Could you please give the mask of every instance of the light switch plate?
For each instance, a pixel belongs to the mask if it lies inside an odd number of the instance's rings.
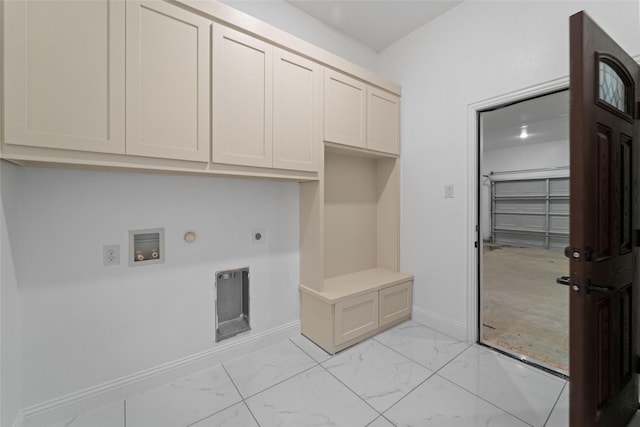
[[[447,198],[453,198],[454,196],[454,188],[453,184],[446,184],[444,187],[444,197]]]

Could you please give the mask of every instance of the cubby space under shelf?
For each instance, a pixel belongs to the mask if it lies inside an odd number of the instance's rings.
[[[411,318],[413,276],[399,271],[399,158],[363,150],[343,149],[337,146],[327,146],[324,155],[320,182],[301,184],[300,202],[300,298],[301,332],[329,353],[333,354],[397,324]]]
[[[397,159],[384,157],[378,158],[355,156],[352,152],[340,153],[327,151],[325,155],[324,198],[324,271],[325,285],[332,283],[326,279],[377,268],[393,271],[398,271],[398,180]]]

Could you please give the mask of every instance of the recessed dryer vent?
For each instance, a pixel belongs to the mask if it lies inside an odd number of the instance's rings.
[[[249,267],[239,269],[216,272],[216,342],[232,337],[242,332],[250,330],[249,317]]]

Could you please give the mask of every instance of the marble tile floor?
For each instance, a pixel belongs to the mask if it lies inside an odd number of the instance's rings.
[[[209,369],[56,424],[50,427],[278,427],[331,426],[357,427],[480,426],[501,427],[536,426],[559,427],[568,426],[568,383],[562,379],[476,345],[459,341],[412,321],[408,321],[331,357],[303,336],[280,342]]]

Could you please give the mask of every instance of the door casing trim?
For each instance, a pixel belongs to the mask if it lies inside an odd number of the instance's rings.
[[[478,275],[479,249],[474,246],[476,241],[480,247],[481,239],[480,235],[478,190],[479,178],[478,162],[480,157],[479,146],[479,132],[478,113],[485,110],[543,95],[553,92],[569,88],[569,75],[550,81],[493,97],[478,101],[467,106],[467,154],[468,188],[467,213],[468,217],[467,230],[467,311],[467,341],[477,343],[479,339],[479,279]]]

